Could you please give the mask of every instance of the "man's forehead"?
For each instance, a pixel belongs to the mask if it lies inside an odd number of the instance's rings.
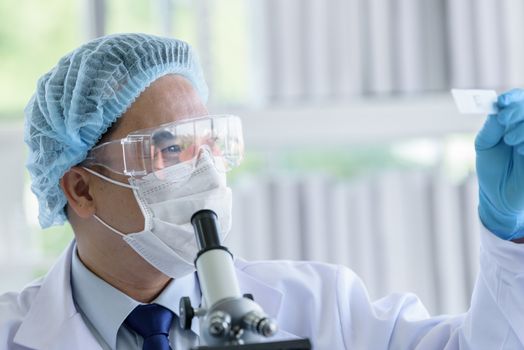
[[[122,138],[137,130],[147,129],[171,122],[197,117],[208,114],[207,108],[201,100],[198,94],[189,81],[183,77],[178,75],[166,75],[153,82],[149,87],[144,90],[124,114],[120,117],[118,122],[112,127],[106,141]]]

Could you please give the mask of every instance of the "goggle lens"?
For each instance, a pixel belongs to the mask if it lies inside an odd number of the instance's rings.
[[[216,168],[220,171],[227,171],[239,165],[243,157],[244,147],[240,117],[229,115],[217,115],[183,120],[163,125],[157,128],[134,131],[125,138],[108,142],[93,148],[84,161],[84,165],[98,165],[120,174],[135,177],[144,176],[153,172],[157,177],[162,178],[163,170],[179,164],[186,164],[175,170],[183,178],[185,173],[191,173],[201,152],[205,149],[212,157]]]
[[[226,117],[220,118],[205,118],[186,123],[168,125],[158,129],[151,135],[151,141],[152,169],[155,173],[163,169],[182,163],[186,163],[190,161],[196,161],[200,152],[204,149],[213,157],[217,169],[221,171],[229,171],[234,167],[239,165],[242,159],[244,148],[240,121],[238,118]]]

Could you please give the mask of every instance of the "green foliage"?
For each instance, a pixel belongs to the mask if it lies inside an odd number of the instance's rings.
[[[244,103],[248,97],[246,94],[248,87],[247,77],[248,69],[247,65],[249,58],[247,55],[248,49],[247,45],[248,37],[246,30],[249,27],[246,22],[246,1],[242,0],[230,0],[218,3],[213,8],[213,12],[211,24],[211,47],[213,67],[211,74],[212,87],[211,96],[214,100],[226,105],[236,105]]]
[[[28,101],[35,88],[37,79],[51,68],[63,54],[71,50],[79,44],[79,10],[77,1],[61,0],[1,0],[0,5],[0,77],[0,120],[19,118],[23,117],[23,108]]]
[[[0,80],[0,121],[23,118],[23,110],[35,89],[38,78],[51,69],[64,54],[72,50],[84,41],[83,25],[87,19],[84,2],[65,0],[2,0],[0,4]],[[232,0],[215,5],[212,10],[210,24],[212,36],[209,40],[211,47],[210,57],[200,57],[212,62],[212,70],[207,72],[209,80],[216,83],[212,92],[214,99],[222,104],[239,104],[246,100],[247,42],[245,17],[246,5],[243,0]],[[107,0],[106,33],[131,32],[142,32],[160,35],[170,35],[192,43],[198,49],[197,32],[198,26],[203,24],[198,20],[197,7],[192,1],[176,1],[172,17],[173,33],[163,33],[158,17],[159,11],[155,2],[139,0]]]
[[[423,164],[405,159],[396,155],[392,151],[392,145],[370,145],[368,146],[356,146],[344,148],[312,148],[288,149],[284,150],[263,152],[249,152],[239,167],[228,173],[228,181],[233,184],[244,175],[275,171],[292,174],[318,172],[328,174],[340,178],[349,178],[369,174],[391,168],[397,169],[418,168],[424,167]]]
[[[316,172],[321,171],[342,178],[347,178],[389,168],[407,167],[412,165],[396,157],[392,154],[387,146],[370,146],[366,147],[355,147],[347,149],[342,149],[338,148],[332,149],[311,149],[307,150],[303,149],[290,152],[281,157],[279,168],[286,169],[297,173],[308,172]]]
[[[71,226],[67,223],[61,226],[54,226],[50,228],[43,230],[39,229],[37,233],[41,239],[42,245],[41,249],[44,256],[58,256],[68,245],[71,241],[73,237],[73,232]]]
[[[107,2],[107,33],[140,32],[154,34],[161,34],[156,32],[158,28],[154,24],[152,10],[153,1],[133,0],[111,0]]]
[[[73,232],[71,226],[67,223],[61,226],[56,226],[43,230],[39,228],[34,228],[34,236],[37,242],[39,242],[39,250],[43,257],[46,263],[34,269],[33,274],[35,278],[45,275],[51,266],[51,264],[66,248],[70,243],[73,238]]]

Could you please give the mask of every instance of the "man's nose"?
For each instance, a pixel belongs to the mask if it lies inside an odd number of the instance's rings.
[[[202,158],[207,156],[212,157],[212,151],[208,144],[203,144],[199,146],[197,150],[197,162]]]

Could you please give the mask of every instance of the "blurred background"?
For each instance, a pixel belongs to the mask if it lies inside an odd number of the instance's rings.
[[[474,172],[474,136],[485,117],[458,114],[448,90],[452,88],[491,88],[500,92],[524,83],[524,0],[86,0],[3,0],[0,4],[0,156],[4,171],[0,178],[0,293],[21,288],[33,279],[44,274],[72,239],[70,225],[41,230],[37,221],[37,207],[24,166],[26,151],[23,141],[23,109],[34,90],[38,78],[53,67],[60,57],[88,40],[108,33],[139,32],[175,37],[190,42],[200,55],[210,88],[210,111],[239,114],[243,119],[247,153],[243,165],[232,173],[229,180],[234,192],[234,221],[228,244],[237,255],[250,259],[311,259],[347,265],[362,277],[374,299],[395,291],[417,293],[432,313],[467,311],[477,269],[479,224],[476,213],[477,187]]]

